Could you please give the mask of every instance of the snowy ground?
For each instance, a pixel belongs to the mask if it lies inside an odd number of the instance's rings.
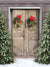
[[[35,61],[31,58],[18,58],[20,59],[16,59],[14,63],[12,64],[0,65],[0,67],[50,67],[50,64],[46,65],[47,64],[41,64],[34,62]]]

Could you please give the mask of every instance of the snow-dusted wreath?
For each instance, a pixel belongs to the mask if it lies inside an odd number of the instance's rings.
[[[23,22],[21,19],[21,16],[23,15],[16,15],[18,16],[14,18],[14,26],[17,28],[21,27]]]

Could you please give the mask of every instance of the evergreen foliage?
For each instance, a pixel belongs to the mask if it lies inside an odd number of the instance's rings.
[[[8,64],[12,62],[13,62],[13,58],[12,45],[10,41],[11,41],[9,37],[8,30],[7,32],[6,26],[5,19],[0,10],[0,64]]]
[[[49,64],[50,62],[50,10],[46,15],[46,20],[45,18],[44,22],[41,35],[40,34],[39,46],[37,50],[37,51],[36,58],[37,56],[36,60],[37,62],[45,64]]]

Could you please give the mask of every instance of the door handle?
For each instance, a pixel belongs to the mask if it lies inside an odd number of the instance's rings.
[[[23,31],[23,37],[25,40],[25,31]]]

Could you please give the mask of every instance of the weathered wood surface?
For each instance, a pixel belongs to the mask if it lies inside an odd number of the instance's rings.
[[[25,11],[23,10],[24,11],[20,10],[13,10],[12,13],[12,29],[13,27],[12,32],[13,44],[14,49],[13,47],[13,49],[16,55],[23,55],[23,29],[25,18],[24,20],[25,16]],[[14,18],[18,15],[22,15],[22,18],[20,19],[23,19],[23,26],[22,27],[17,29],[17,28],[14,27],[13,22]]]
[[[0,3],[45,3],[43,4],[47,3],[50,3],[50,0],[0,0]]]
[[[16,55],[17,56],[21,56],[25,57],[34,56],[35,51],[35,49],[36,51],[35,46],[37,46],[38,32],[37,24],[36,26],[32,28],[28,28],[27,24],[26,23],[28,18],[32,15],[33,16],[37,19],[37,15],[36,12],[38,11],[34,10],[13,10],[12,13],[12,31],[13,45],[13,50]],[[22,18],[21,18],[23,21],[23,26],[22,27],[17,29],[18,28],[14,28],[13,21],[15,16],[16,17],[18,15],[22,15]],[[23,36],[23,31],[25,31],[24,33],[25,35],[25,39]],[[25,23],[26,24],[26,28],[25,25]],[[35,33],[36,33],[36,34],[35,35]]]

